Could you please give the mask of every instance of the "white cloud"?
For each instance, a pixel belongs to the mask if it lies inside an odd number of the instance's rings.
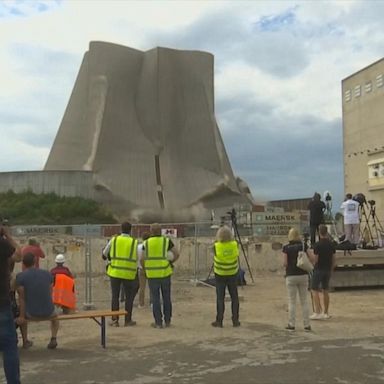
[[[42,159],[46,159],[49,153],[49,149],[46,147],[42,148],[38,146],[31,145],[21,138],[13,138],[12,135],[7,135],[7,139],[0,142],[0,148],[1,158],[5,160],[7,164],[7,168],[2,167],[3,172],[10,171],[35,170],[41,170],[42,163]],[[22,131],[24,127],[14,127]]]

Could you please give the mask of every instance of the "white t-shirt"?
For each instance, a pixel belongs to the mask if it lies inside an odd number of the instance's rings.
[[[344,211],[344,224],[358,224],[360,223],[359,214],[359,204],[356,200],[349,199],[342,203],[341,207]]]

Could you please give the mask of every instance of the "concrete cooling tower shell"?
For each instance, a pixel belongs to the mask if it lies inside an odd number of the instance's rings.
[[[99,200],[111,207],[113,211],[139,219],[186,219],[204,216],[204,211],[220,207],[231,206],[235,203],[249,203],[248,199],[239,187],[245,183],[237,181],[231,168],[216,121],[214,112],[213,55],[203,52],[157,48],[144,52],[111,43],[91,42],[89,50],[85,55],[70,99],[54,143],[45,166],[45,170],[80,170],[93,172],[95,189]]]

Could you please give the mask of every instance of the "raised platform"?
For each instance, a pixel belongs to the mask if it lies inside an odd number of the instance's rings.
[[[351,254],[348,253],[344,254],[344,251],[336,251],[337,266],[352,265],[357,265],[361,264],[365,265],[380,264],[384,264],[384,249],[382,248],[375,250],[360,250],[362,249],[351,251]]]
[[[384,248],[374,250],[359,250],[351,251],[351,254],[348,253],[344,254],[344,251],[337,251],[336,255],[337,265],[331,280],[331,284],[334,289],[351,287],[375,287],[384,286]]]

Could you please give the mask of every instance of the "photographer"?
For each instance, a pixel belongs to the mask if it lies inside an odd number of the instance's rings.
[[[310,212],[310,230],[311,246],[315,245],[316,239],[316,233],[319,237],[319,226],[324,223],[324,212],[326,208],[325,202],[321,201],[321,196],[319,193],[315,192],[313,197],[311,201],[310,201],[308,205],[308,209]]]
[[[352,198],[352,194],[348,193],[346,196],[345,200],[341,205],[341,209],[343,210],[344,220],[344,226],[345,240],[349,241],[357,246],[359,244],[360,236],[360,228],[359,207],[360,203],[362,205],[365,201],[364,195],[362,195],[363,200],[359,202]]]
[[[11,307],[10,294],[10,281],[11,269],[14,263],[20,261],[21,257],[20,249],[12,238],[8,227],[1,225],[0,228],[0,350],[3,355],[3,366],[7,383],[20,383],[19,360],[17,345],[17,339],[15,325]]]

